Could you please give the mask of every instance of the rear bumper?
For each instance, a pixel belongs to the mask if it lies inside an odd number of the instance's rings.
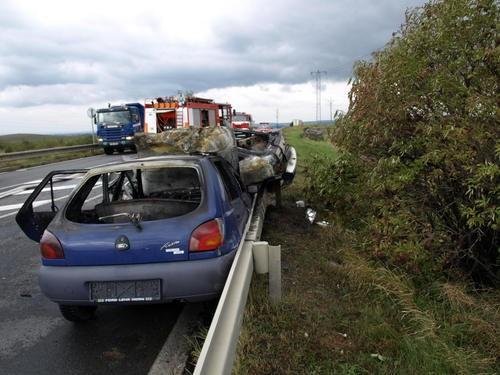
[[[236,251],[232,251],[228,254],[215,258],[203,260],[145,264],[100,266],[41,266],[39,273],[39,282],[42,292],[51,300],[59,304],[88,305],[93,305],[97,303],[89,301],[89,283],[93,281],[112,281],[162,279],[162,299],[156,303],[168,302],[174,300],[183,300],[191,302],[213,299],[219,295],[223,288]],[[132,304],[129,302],[119,304]]]

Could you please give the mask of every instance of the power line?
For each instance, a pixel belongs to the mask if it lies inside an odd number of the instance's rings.
[[[316,71],[312,71],[311,74],[315,79],[316,83],[316,122],[321,121],[321,93],[322,89],[321,80],[322,75],[327,75],[327,71],[322,71],[318,70]]]

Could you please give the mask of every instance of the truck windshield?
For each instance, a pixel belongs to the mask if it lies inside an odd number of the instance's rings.
[[[249,117],[246,115],[233,115],[233,121],[249,121]]]
[[[116,111],[98,112],[97,122],[100,123],[109,123],[122,124],[130,122],[131,118],[130,112],[127,110],[123,110],[125,111]]]

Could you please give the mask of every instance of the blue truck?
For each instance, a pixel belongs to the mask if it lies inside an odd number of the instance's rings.
[[[115,151],[122,152],[126,149],[130,149],[136,151],[133,139],[135,133],[144,131],[144,106],[138,103],[128,103],[128,104],[99,109],[96,112],[94,119],[97,129],[97,138],[99,143],[103,148],[105,153],[109,155]]]

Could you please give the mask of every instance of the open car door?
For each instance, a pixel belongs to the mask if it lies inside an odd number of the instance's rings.
[[[34,190],[27,199],[16,215],[15,220],[27,237],[36,242],[39,242],[45,230],[55,216],[58,210],[56,203],[60,198],[54,198],[54,184],[57,182],[74,179],[74,175],[80,174],[84,174],[89,170],[83,169],[76,169],[74,170],[59,170],[50,172],[40,183]],[[50,198],[37,204],[34,202],[42,192],[50,194]],[[35,212],[34,207],[41,207]]]

